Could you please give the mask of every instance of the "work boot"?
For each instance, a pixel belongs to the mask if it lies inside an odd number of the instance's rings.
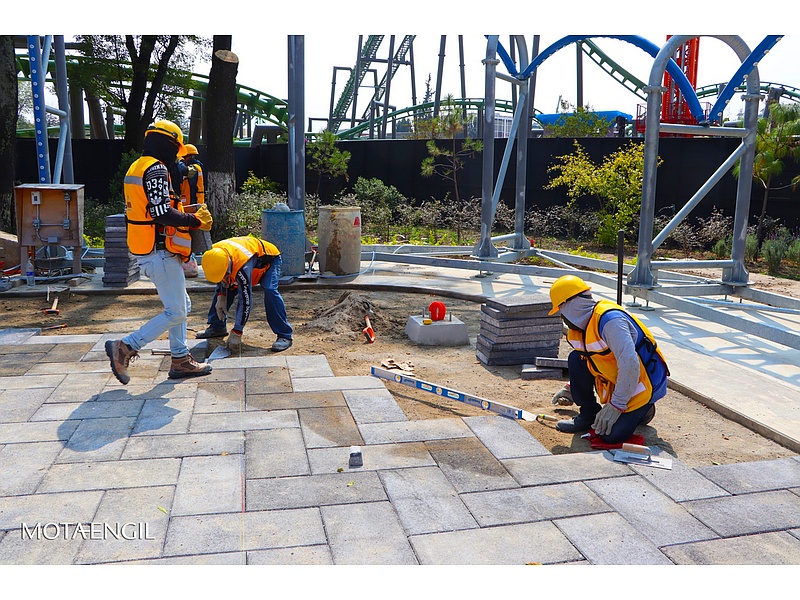
[[[273,344],[271,348],[273,352],[280,352],[285,350],[292,346],[292,340],[287,338],[279,337]]]
[[[216,327],[209,325],[204,331],[196,334],[196,339],[203,339],[220,337],[224,337],[228,334],[226,327]]]
[[[212,370],[212,366],[207,363],[199,363],[195,361],[191,354],[187,354],[186,356],[178,358],[172,357],[171,367],[168,374],[169,379],[177,379],[189,377],[201,376],[209,374]]]
[[[584,421],[578,416],[572,419],[558,421],[556,425],[556,429],[561,432],[575,434],[588,432],[591,429],[592,423]]]
[[[131,362],[138,357],[138,353],[120,340],[110,340],[105,342],[105,351],[110,360],[111,369],[117,379],[125,386],[130,380],[127,370]]]
[[[655,415],[656,410],[655,405],[651,405],[649,409],[645,415],[640,422],[638,426],[643,426],[649,424],[653,419]]]

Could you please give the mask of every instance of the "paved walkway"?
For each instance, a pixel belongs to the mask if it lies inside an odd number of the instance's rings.
[[[672,471],[615,463],[609,453],[552,455],[516,421],[493,414],[409,422],[383,381],[367,375],[337,377],[323,356],[294,356],[288,353],[217,361],[208,377],[175,382],[166,379],[169,358],[144,352],[131,369],[132,383],[122,387],[109,371],[102,335],[39,336],[37,331],[0,330],[0,564],[85,564],[108,563],[271,564],[800,564],[800,457],[690,469],[673,457]],[[712,327],[664,309],[641,313],[665,342],[675,380],[718,403],[726,393],[739,410],[756,406],[762,413],[741,418],[766,422],[797,410],[798,370],[796,355],[729,331],[692,334]],[[423,268],[380,264],[350,283],[378,289],[390,280],[400,287],[436,289],[482,297],[546,290],[547,282],[510,275],[477,278],[468,272],[427,274]],[[350,446],[361,446],[364,466],[349,467]],[[196,339],[193,353],[204,355],[208,343]],[[743,402],[743,394],[766,395],[761,402]],[[165,350],[166,340],[150,345]]]

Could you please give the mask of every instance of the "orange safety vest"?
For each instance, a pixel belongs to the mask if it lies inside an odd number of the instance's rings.
[[[143,182],[143,175],[148,168],[159,160],[149,156],[143,156],[136,160],[129,169],[124,180],[125,211],[127,227],[127,242],[130,252],[135,255],[147,255],[154,251],[156,244],[156,228],[158,224],[154,222],[148,210],[148,201],[144,191]],[[168,226],[162,229],[165,236],[165,246],[168,251],[183,257],[185,263],[191,253],[191,237],[188,228]],[[178,199],[171,197],[171,206],[182,212],[182,205]]]
[[[274,244],[253,236],[245,236],[226,239],[213,244],[212,248],[223,248],[232,260],[231,272],[227,274],[223,280],[229,287],[234,287],[236,283],[236,274],[254,254],[265,258],[262,262],[253,269],[251,285],[255,286],[259,283],[261,278],[270,266],[269,257],[280,255],[280,251]]]
[[[666,378],[669,374],[666,362],[651,333],[644,324],[617,304],[607,300],[599,300],[596,305],[584,332],[568,329],[567,341],[587,362],[588,369],[595,377],[595,387],[602,405],[610,400],[616,383],[618,370],[616,359],[607,344],[601,337],[601,329],[610,315],[605,315],[610,311],[616,310],[633,322],[637,331],[636,351],[639,358],[640,370],[639,382],[632,397],[629,401],[625,412],[631,412],[651,401],[655,389],[662,395],[666,387]]]
[[[196,193],[193,199],[191,187],[189,176],[182,181],[180,191],[181,199],[184,204],[205,204],[204,185],[204,180],[202,168],[198,162],[187,166],[191,169],[193,168],[196,172]]]

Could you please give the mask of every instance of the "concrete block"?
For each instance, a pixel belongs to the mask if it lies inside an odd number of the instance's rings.
[[[276,410],[332,407],[337,406],[347,406],[341,390],[326,392],[294,392],[290,394],[251,394],[246,397],[245,406],[247,411],[258,410]]]
[[[96,399],[98,395],[102,393],[111,379],[114,377],[109,368],[106,372],[68,374],[47,399],[47,403],[51,403],[85,401]]]
[[[323,506],[319,510],[323,520],[333,558],[334,564],[369,565],[404,565],[417,564],[416,558],[395,512],[389,502],[362,503],[364,504]]]
[[[339,377],[317,377],[301,378],[293,381],[293,392],[331,391],[340,390],[378,389],[383,387],[383,384],[376,378],[369,376],[343,376]]]
[[[131,399],[113,403],[107,402],[96,402],[92,401],[76,403],[45,403],[30,417],[30,421],[61,421],[71,419],[104,419],[120,417],[137,417],[145,401]]]
[[[36,493],[95,490],[100,490],[167,485],[174,485],[177,481],[181,459],[173,458],[154,459],[116,461],[89,463],[58,464],[52,466],[39,487]]]
[[[211,382],[203,381],[198,383],[194,406],[194,413],[237,412],[244,410],[244,406],[245,394],[240,382],[236,381],[226,382]]]
[[[33,526],[37,523],[90,522],[95,514],[102,497],[105,492],[99,489],[90,491],[75,491],[67,493],[38,493],[34,495],[6,496],[0,498],[0,530],[5,530],[13,532],[12,537],[22,537],[20,528],[23,523]]]
[[[0,496],[13,496],[33,493],[58,455],[64,447],[60,441],[47,442],[0,445]]]
[[[499,416],[475,416],[462,419],[492,454],[496,458],[500,460],[514,458],[550,455],[549,451],[523,427],[517,421]]]
[[[276,366],[272,367],[250,367],[245,369],[245,394],[281,393],[282,394],[291,393],[293,389],[289,374],[289,369],[284,366]]]
[[[182,460],[176,488],[174,502],[170,514],[176,516],[198,514],[207,514],[240,510],[242,505],[242,489],[241,482],[243,477],[241,455],[228,455],[187,457]]]
[[[407,417],[390,392],[381,382],[381,387],[367,390],[346,390],[342,392],[345,400],[357,424],[399,421],[408,421]],[[375,381],[381,381],[374,377]]]
[[[0,444],[13,443],[57,441],[67,441],[81,422],[76,420],[68,421],[50,421],[15,423],[6,423],[0,424]]]
[[[579,560],[583,558],[565,536],[551,522],[540,522],[413,536],[409,539],[421,563],[427,565],[523,565],[531,563],[553,564]]]
[[[121,457],[124,460],[148,458],[179,457],[221,455],[222,453],[235,454],[242,454],[244,450],[244,432],[221,432],[130,437]]]
[[[55,388],[63,381],[66,376],[64,373],[57,375],[20,376],[0,376],[0,390],[17,390],[21,389],[26,390],[37,388]]]
[[[699,473],[696,469],[692,469],[684,465],[680,460],[670,457],[672,461],[672,470],[668,470],[636,465],[629,465],[638,475],[653,485],[676,502],[682,502],[730,495],[729,493]]]
[[[681,505],[723,537],[752,534],[800,527],[800,497],[786,490],[781,490],[686,502]]]
[[[307,448],[318,447],[330,447],[356,445],[361,445],[365,443],[351,414],[347,407],[331,407],[327,408],[311,408],[298,410],[301,428]]]
[[[567,377],[563,370],[559,368],[541,367],[529,364],[523,364],[521,370],[521,379],[525,380],[548,379],[561,379]]]
[[[568,370],[568,359],[555,358],[541,357],[534,362],[537,367],[552,368],[557,368],[561,369]]]
[[[591,452],[579,454],[569,454],[538,456],[500,460],[515,479],[523,486],[532,486],[631,475],[633,471],[622,463],[614,462],[610,454],[602,452]]]
[[[383,423],[364,423],[359,426],[365,444],[382,444],[404,442],[412,442],[441,439],[449,439],[465,437],[471,437],[473,434],[460,418],[435,419],[391,422]]]
[[[800,463],[793,458],[787,458],[721,465],[700,466],[696,470],[701,474],[728,491],[734,494],[740,494],[752,492],[791,488],[800,486]]]
[[[0,392],[0,422],[6,423],[25,422],[34,414],[53,392],[53,388],[38,388],[27,390],[8,390]]]
[[[247,478],[281,477],[311,474],[309,462],[307,457],[302,434],[299,429],[274,429],[272,430],[248,432],[245,445],[246,473]]]
[[[317,377],[326,376],[333,377],[334,375],[325,355],[311,355],[309,356],[285,356],[286,364],[289,369],[291,378],[294,379],[306,377]]]
[[[194,398],[159,398],[146,400],[132,432],[133,435],[157,435],[186,433],[189,429],[194,403]]]
[[[246,510],[251,511],[284,509],[383,501],[388,499],[376,472],[362,472],[337,473],[303,476],[260,479],[248,479],[246,483]]]
[[[57,459],[57,463],[64,463],[117,460],[121,455],[136,420],[136,417],[118,417],[116,418],[90,419],[82,421],[72,435]],[[72,421],[64,421],[65,424]]]
[[[405,332],[411,341],[419,345],[432,346],[457,346],[470,344],[466,325],[456,317],[440,321],[434,321],[427,325],[423,323],[423,317],[416,315],[411,315],[406,323]]]
[[[662,552],[676,564],[683,565],[800,565],[800,540],[786,532],[767,533],[684,544],[662,548]]]
[[[246,431],[288,428],[299,428],[299,422],[296,411],[288,410],[278,410],[274,411],[253,411],[222,413],[195,414],[192,418],[189,433],[198,433],[220,431]]]
[[[502,465],[477,438],[473,437],[464,438],[428,441],[425,445],[438,466],[456,490],[460,493],[502,489],[518,487],[518,485]]]

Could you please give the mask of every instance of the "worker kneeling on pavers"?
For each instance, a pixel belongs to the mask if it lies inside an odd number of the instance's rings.
[[[260,283],[264,292],[264,303],[268,324],[278,338],[272,345],[272,350],[278,352],[288,349],[292,344],[293,330],[287,319],[285,305],[278,288],[282,262],[279,249],[273,244],[256,237],[249,236],[231,238],[215,243],[202,257],[202,269],[207,280],[218,285],[208,315],[208,326],[205,331],[197,334],[197,338],[223,337],[228,334],[226,325],[228,311],[238,293],[239,299],[234,326],[228,339],[227,346],[232,349],[240,347],[243,329],[249,318],[252,305],[252,288]]]
[[[655,402],[666,394],[668,367],[650,331],[636,318],[615,303],[607,300],[594,300],[586,283],[576,275],[565,275],[555,281],[550,290],[552,305],[551,316],[559,312],[568,329],[567,340],[574,350],[567,356],[572,398],[579,409],[579,414],[572,419],[559,421],[555,428],[566,433],[584,433],[593,429],[603,442],[609,444],[625,443],[637,427],[649,423],[655,415]],[[595,397],[594,389],[599,397],[599,403]]]

